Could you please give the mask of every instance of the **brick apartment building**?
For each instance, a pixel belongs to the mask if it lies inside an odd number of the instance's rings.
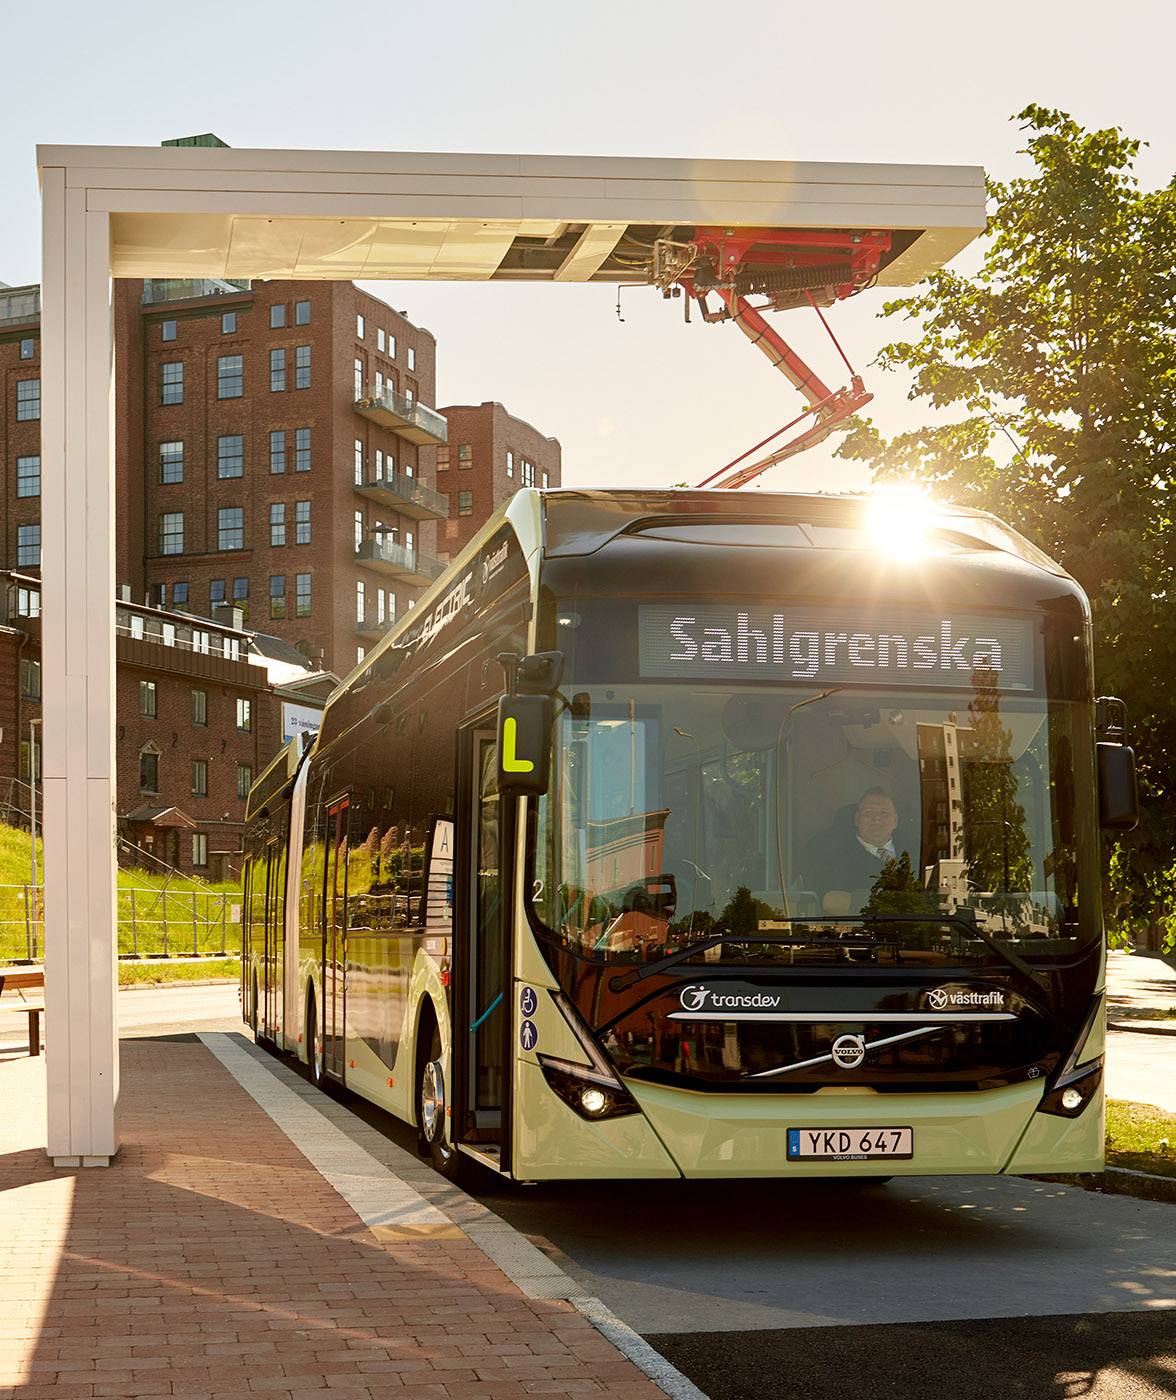
[[[521,487],[558,487],[561,483],[561,448],[557,439],[545,436],[528,423],[510,414],[499,402],[486,402],[476,406],[450,406],[441,411],[448,424],[448,442],[436,449],[437,487],[448,500],[448,516],[438,528],[441,556],[445,561],[456,555],[488,517]]]
[[[413,603],[492,511],[521,486],[560,484],[560,446],[494,403],[435,412],[436,346],[431,334],[351,283],[165,280],[115,281],[114,300],[116,473],[120,511],[117,535],[117,774],[119,823],[123,837],[147,856],[213,877],[234,870],[249,782],[282,743],[290,704],[320,708],[331,688]],[[0,451],[6,475],[1,496],[0,569],[7,572],[0,628],[0,800],[39,770],[40,354],[38,288],[0,288]]]

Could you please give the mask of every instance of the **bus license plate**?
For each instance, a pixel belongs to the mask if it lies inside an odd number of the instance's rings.
[[[911,1127],[866,1127],[825,1129],[789,1128],[787,1136],[787,1159],[794,1161],[820,1160],[837,1161],[852,1161],[888,1158],[899,1159],[913,1157],[913,1131]]]

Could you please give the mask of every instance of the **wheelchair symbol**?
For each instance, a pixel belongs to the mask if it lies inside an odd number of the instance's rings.
[[[523,986],[520,997],[520,1011],[524,1017],[532,1017],[537,1009],[538,1001],[536,992],[529,986]]]

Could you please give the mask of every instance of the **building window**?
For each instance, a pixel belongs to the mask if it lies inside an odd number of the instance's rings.
[[[286,545],[285,503],[271,503],[270,508],[270,523],[271,547],[277,547]]]
[[[388,339],[388,353],[391,358],[395,359],[397,354],[397,343],[395,337],[389,332]]]
[[[222,652],[225,658],[230,660],[237,661],[241,660],[241,651],[240,638],[226,636],[222,638]]]
[[[205,629],[199,629],[193,628],[191,643],[193,652],[206,655],[210,654],[211,648],[211,633]],[[220,597],[223,601],[223,582],[222,580]]]
[[[472,446],[469,444],[458,444],[458,463],[459,469],[468,469],[472,467]]]
[[[243,397],[243,357],[239,355],[218,357],[218,382],[217,395],[218,399]]]
[[[17,616],[40,617],[40,594],[38,590],[20,586],[17,591]]]
[[[144,621],[141,615],[137,614],[132,614],[130,618],[130,630],[132,638],[142,640],[145,634]]]
[[[21,340],[20,345],[20,360],[32,360],[35,356],[35,339],[31,338],[26,338]]]
[[[363,443],[358,439],[354,441],[354,461],[355,485],[363,485]]]
[[[40,455],[17,457],[17,497],[39,497],[41,489],[41,460]]]
[[[208,791],[207,786],[208,768],[207,759],[192,759],[191,764],[191,792],[193,796],[206,797]]]
[[[286,436],[284,431],[270,431],[269,439],[270,443],[270,474],[283,474],[286,470]]]
[[[360,645],[357,649],[357,664],[363,662],[366,657],[366,649]]]
[[[415,348],[410,346],[407,351],[407,358],[408,370],[415,373],[416,365]]]
[[[251,732],[251,700],[243,697],[238,697],[236,701],[236,728],[242,732]]]
[[[41,529],[40,524],[33,525],[17,526],[17,561],[19,565],[34,566],[40,566],[41,550]]]
[[[363,380],[364,368],[362,359],[356,358],[354,361],[354,395],[357,400],[363,397]]]
[[[218,437],[218,478],[225,479],[243,477],[243,435],[227,435]]]
[[[202,689],[192,689],[191,694],[191,721],[193,725],[203,727],[207,725],[207,692]]]
[[[270,328],[281,328],[286,326],[286,307],[284,303],[280,305],[272,305],[270,308]]]
[[[535,465],[524,458],[520,458],[520,484],[524,487],[533,487],[535,482]]]
[[[177,331],[177,322],[174,320],[164,320],[161,325],[161,337],[164,342],[176,341]]]
[[[442,446],[437,448],[437,454],[436,465],[438,471],[448,471],[450,463],[450,451],[448,446]]]
[[[469,516],[473,513],[472,495],[472,491],[460,491],[458,494],[458,516]]]
[[[222,551],[242,549],[244,547],[243,508],[236,507],[218,509],[218,549]]]
[[[514,474],[514,456],[513,451],[508,450],[506,454],[506,474],[508,478],[513,478]]]
[[[140,791],[153,793],[158,791],[158,755],[150,751],[142,751],[140,755]]]
[[[208,839],[206,833],[192,833],[192,863],[195,868],[208,867]]]
[[[301,428],[296,430],[295,453],[295,470],[299,472],[304,471],[309,471],[311,467],[311,440],[309,428]]]
[[[356,510],[354,517],[355,546],[357,552],[363,543],[364,531],[363,514],[361,510]]]
[[[311,529],[310,510],[311,502],[307,500],[295,501],[295,525],[296,531],[295,544],[311,544]]]
[[[240,799],[247,799],[252,785],[252,770],[249,765],[237,764],[237,794]]]
[[[224,603],[226,596],[226,585],[224,580],[210,580],[209,590],[210,604],[214,606],[219,603]]]
[[[235,333],[237,328],[237,312],[227,312],[222,314],[221,321],[221,330],[222,334],[226,334]]]
[[[286,605],[285,601],[286,583],[286,576],[270,576],[270,619],[284,619],[286,615]]]
[[[186,610],[188,604],[189,594],[189,585],[187,581],[176,582],[173,587],[173,609],[182,611]]]
[[[241,610],[244,619],[248,619],[249,578],[234,578],[233,583],[233,606]]]
[[[183,402],[184,392],[184,367],[183,362],[160,363],[159,370],[159,405],[178,404]]]
[[[384,393],[384,377],[382,372],[378,370],[375,373],[374,396],[378,399],[382,397]]]
[[[359,340],[365,339],[365,320],[362,314],[357,314],[357,328],[356,333]]]
[[[184,553],[184,516],[182,512],[161,513],[159,520],[159,551],[161,555],[175,555]]]
[[[542,488],[546,490],[549,485],[549,474],[547,470],[542,471]]]
[[[365,619],[365,583],[359,580],[356,585],[356,619],[357,623],[363,623]]]
[[[384,480],[384,455],[382,450],[377,449],[375,453],[375,481],[380,482]]]
[[[41,665],[40,661],[28,658],[22,658],[20,664],[21,699],[32,700],[41,700]]]
[[[308,573],[296,574],[296,603],[295,616],[300,617],[309,616],[311,611],[311,575]]]
[[[139,686],[140,714],[146,717],[156,717],[157,711],[157,700],[156,683],[152,681],[140,681]]]
[[[377,349],[381,352],[386,351],[386,338],[385,331],[381,328],[377,328]]]
[[[310,388],[311,380],[311,349],[310,345],[296,346],[295,373],[295,390]]]
[[[414,383],[406,381],[404,391],[405,398],[408,400],[410,407],[416,399],[416,388]]]
[[[286,354],[285,349],[271,349],[270,354],[270,392],[283,392],[286,388]]]
[[[311,302],[307,300],[295,302],[295,324],[300,325],[309,324],[311,317]]]
[[[176,640],[176,631],[175,624],[170,622],[162,622],[162,639],[163,645],[174,648]],[[166,598],[161,602],[161,606],[166,606]],[[166,590],[166,584],[162,587]]]
[[[158,450],[158,463],[159,481],[161,484],[180,483],[184,480],[184,445],[182,441],[160,443]]]

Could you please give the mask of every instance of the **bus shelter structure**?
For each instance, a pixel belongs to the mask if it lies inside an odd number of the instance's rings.
[[[107,1165],[118,1148],[115,851],[115,585],[111,277],[652,282],[668,289],[617,248],[646,246],[688,247],[692,229],[707,227],[720,239],[747,230],[814,231],[815,239],[891,234],[870,278],[884,285],[910,285],[944,264],[984,228],[985,175],[976,167],[242,149],[45,146],[37,148],[43,199],[42,430],[43,753],[46,940],[47,1152],[59,1166]]]

